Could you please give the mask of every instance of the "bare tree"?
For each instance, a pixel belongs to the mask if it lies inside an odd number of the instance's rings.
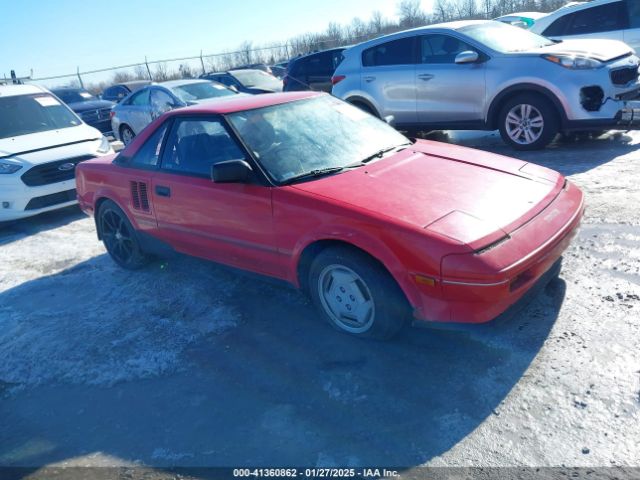
[[[412,28],[426,24],[427,20],[426,14],[422,11],[421,7],[420,0],[401,0],[397,6],[398,14],[400,18],[399,26],[405,28]]]
[[[452,19],[454,15],[454,10],[452,4],[447,0],[436,0],[434,7],[434,20],[437,22],[446,22]]]

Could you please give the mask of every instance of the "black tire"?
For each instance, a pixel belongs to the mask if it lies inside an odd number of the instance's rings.
[[[402,291],[393,278],[383,266],[366,254],[354,248],[344,247],[330,247],[320,252],[311,263],[308,280],[309,293],[315,305],[327,321],[339,331],[360,337],[379,339],[389,339],[399,332],[409,317],[410,307]],[[358,278],[346,281],[354,273]],[[363,318],[354,320],[359,314]],[[339,279],[343,274],[345,280]]]
[[[508,100],[502,107],[499,114],[498,126],[503,141],[516,150],[535,150],[545,148],[555,137],[559,130],[559,120],[557,111],[550,101],[538,94],[532,93],[522,93]],[[520,120],[523,124],[517,124]]]
[[[135,134],[133,131],[128,125],[125,124],[120,126],[120,138],[124,145],[126,146],[131,143],[134,137],[135,139]]]
[[[149,263],[151,257],[144,253],[140,244],[135,230],[125,214],[112,200],[106,200],[100,206],[98,213],[98,223],[102,240],[109,254],[116,263],[125,269],[134,270],[138,269]]]

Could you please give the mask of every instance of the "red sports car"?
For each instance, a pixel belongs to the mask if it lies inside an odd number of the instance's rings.
[[[166,248],[285,280],[309,293],[322,315],[339,330],[361,336],[389,338],[411,317],[420,321],[477,323],[489,321],[520,299],[559,259],[578,227],[583,211],[583,193],[559,173],[530,163],[480,151],[428,141],[412,141],[379,120],[329,95],[307,92],[236,98],[172,111],[157,119],[118,155],[82,162],[77,169],[77,190],[81,208],[96,219],[97,234],[114,260],[125,268],[137,269]]]

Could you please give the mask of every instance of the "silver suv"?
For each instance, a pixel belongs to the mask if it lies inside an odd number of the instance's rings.
[[[631,128],[640,122],[640,104],[630,101],[640,94],[638,75],[639,59],[625,43],[612,40],[571,40],[556,42],[522,29],[494,21],[460,21],[423,27],[386,36],[357,45],[343,52],[345,58],[332,77],[333,94],[379,117],[393,116],[398,129],[409,131],[448,129],[499,130],[504,141],[517,149],[531,150],[545,147],[559,131]]]

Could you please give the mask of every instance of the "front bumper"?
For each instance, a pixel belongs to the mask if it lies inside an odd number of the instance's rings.
[[[427,323],[439,322],[469,324],[484,323],[494,319],[520,300],[558,261],[576,234],[584,212],[583,196],[579,189],[571,184],[567,184],[567,188],[537,216],[528,223],[511,233],[511,238],[501,245],[481,255],[488,257],[485,261],[495,269],[495,276],[484,281],[478,278],[472,279],[441,279],[437,295],[425,289],[422,293],[422,304],[414,310],[414,317]],[[540,245],[533,245],[532,241],[544,231],[551,230],[555,232]]]
[[[0,185],[0,222],[20,219],[36,215],[45,212],[76,204],[77,202],[75,191],[75,179],[65,181],[36,187],[29,187],[20,182]]]

